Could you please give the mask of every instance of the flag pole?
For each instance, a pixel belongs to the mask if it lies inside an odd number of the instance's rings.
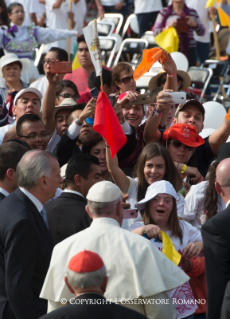
[[[67,40],[67,48],[68,58],[70,62],[70,50],[71,40],[70,36]],[[68,30],[71,30],[72,28],[72,22],[70,18],[68,18]],[[71,12],[72,12],[72,0],[69,0],[69,6],[68,11]]]
[[[98,20],[94,19],[94,29],[93,27],[94,33],[94,38],[97,45],[98,55],[101,61],[101,59],[100,43],[99,41],[97,27],[97,21]],[[101,89],[103,93],[103,81],[102,74],[102,70],[101,68],[100,80],[101,84]]]

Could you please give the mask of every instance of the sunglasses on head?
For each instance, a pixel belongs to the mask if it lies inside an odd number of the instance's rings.
[[[93,126],[94,122],[94,118],[89,117],[85,119],[86,122],[89,126]]]
[[[179,141],[175,140],[172,140],[167,143],[171,143],[175,148],[180,148],[182,145],[183,147],[186,151],[193,151],[194,147],[192,147],[185,145]]]
[[[131,80],[135,80],[133,78],[133,76],[128,76],[130,77],[125,77],[121,79],[117,80],[121,82],[122,82],[126,84],[131,82]]]

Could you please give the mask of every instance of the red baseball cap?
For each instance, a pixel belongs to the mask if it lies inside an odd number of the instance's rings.
[[[199,135],[198,136],[197,131],[195,127],[189,124],[174,124],[169,128],[165,130],[162,137],[162,140],[163,144],[166,140],[170,139],[174,139],[178,141],[179,141],[185,145],[192,147],[197,147],[205,143],[204,139]]]

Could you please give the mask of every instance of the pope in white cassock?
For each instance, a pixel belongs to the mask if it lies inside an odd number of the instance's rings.
[[[148,304],[126,304],[125,306],[129,307],[142,313],[150,319],[172,319],[176,318],[176,312],[173,305],[169,300],[166,292],[179,286],[188,281],[189,277],[152,245],[150,241],[140,236],[121,228],[123,213],[120,188],[108,181],[102,181],[91,187],[87,196],[88,203],[86,209],[93,221],[90,227],[66,239],[54,247],[49,269],[42,289],[40,297],[48,300],[48,312],[49,312],[62,306],[61,301],[64,297],[67,301],[74,297],[65,284],[64,279],[69,260],[78,253],[84,250],[89,250],[98,253],[104,261],[107,269],[109,278],[107,288],[105,294],[105,298],[115,302],[120,301],[122,305],[125,300],[133,300],[140,297],[140,299],[134,303],[148,302]],[[156,305],[153,299],[158,300]]]

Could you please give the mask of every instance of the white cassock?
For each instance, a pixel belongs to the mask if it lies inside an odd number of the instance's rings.
[[[167,258],[145,238],[121,228],[117,221],[111,218],[95,218],[90,227],[66,239],[55,246],[53,252],[49,269],[47,273],[40,297],[48,300],[48,312],[52,311],[62,306],[60,302],[62,298],[69,300],[74,297],[65,284],[64,280],[68,263],[71,258],[78,253],[84,250],[89,250],[98,253],[103,260],[107,269],[107,273],[109,278],[105,294],[105,298],[115,302],[119,299],[124,298],[128,300],[132,300],[137,298],[158,299],[164,300],[168,299],[166,292],[179,286],[188,281],[189,277]],[[146,314],[147,318],[176,319],[176,313],[172,304],[165,305],[147,304],[132,308]],[[145,308],[143,312],[141,308]]]

